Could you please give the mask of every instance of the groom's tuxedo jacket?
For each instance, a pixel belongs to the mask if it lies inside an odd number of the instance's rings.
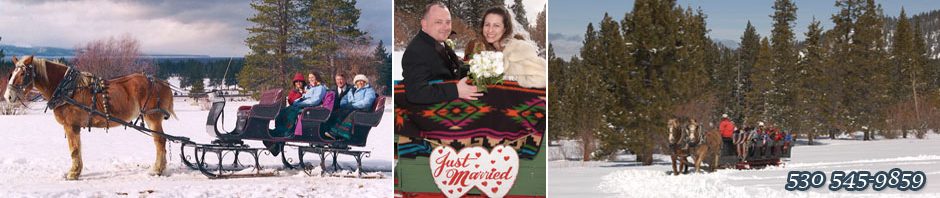
[[[443,84],[435,83],[441,81],[456,80],[462,77],[459,74],[460,63],[456,56],[450,48],[436,41],[429,35],[420,30],[417,35],[410,42],[405,51],[401,60],[403,80],[408,102],[418,104],[425,104],[441,102],[456,99],[458,96],[456,85],[451,83]]]

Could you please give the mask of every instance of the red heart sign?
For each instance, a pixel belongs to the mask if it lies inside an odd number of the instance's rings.
[[[441,146],[436,148],[438,152],[433,152],[429,159],[432,175],[438,187],[445,196],[452,198],[461,197],[473,188],[478,188],[488,197],[504,197],[512,187],[518,173],[519,163],[518,155],[511,147],[505,146],[498,146],[493,148],[492,152],[488,151],[482,147],[468,147],[460,150],[459,152],[448,146]],[[509,152],[502,152],[503,148]],[[469,188],[465,191],[462,189],[465,187]],[[498,161],[499,157],[504,160]],[[491,162],[489,164],[485,163],[487,161]]]

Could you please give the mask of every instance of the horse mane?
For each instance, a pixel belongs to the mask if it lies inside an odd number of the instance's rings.
[[[75,69],[69,67],[65,64],[61,62],[53,60],[41,59],[35,59],[35,64],[37,71],[37,76],[38,76],[48,83],[49,81],[49,77],[47,71],[47,64],[58,67],[69,69]],[[78,86],[87,86],[91,84],[93,80],[91,74],[86,72],[80,72],[80,78],[76,78]],[[57,86],[55,85],[49,85],[52,86]]]
[[[44,59],[34,59],[34,65],[36,68],[37,78],[42,80],[44,82],[48,83],[49,79],[47,72],[47,69],[46,64],[48,63],[52,63],[54,64],[58,62],[56,62],[48,61]]]

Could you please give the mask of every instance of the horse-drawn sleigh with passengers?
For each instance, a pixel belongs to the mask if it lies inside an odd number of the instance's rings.
[[[704,133],[699,123],[695,119],[683,118],[674,118],[667,121],[668,146],[672,164],[673,170],[667,173],[673,174],[688,173],[689,166],[694,166],[696,171],[700,171],[702,162],[708,163],[710,172],[720,168],[749,169],[760,168],[768,166],[778,166],[783,164],[783,160],[791,157],[792,141],[792,133],[783,133],[772,127],[764,127],[763,122],[759,122],[758,127],[736,128],[732,125],[727,127],[725,134],[717,130],[710,130]],[[727,119],[727,115],[723,115],[723,122],[731,123]],[[687,157],[692,157],[693,161],[689,161]]]
[[[328,91],[319,105],[302,108],[291,134],[284,136],[272,135],[271,122],[280,115],[286,101],[281,89],[262,91],[259,104],[238,107],[236,127],[231,131],[219,130],[218,123],[223,120],[226,100],[222,98],[214,99],[206,121],[207,134],[216,139],[207,144],[196,142],[187,137],[168,134],[163,131],[162,121],[175,116],[173,109],[172,88],[166,81],[141,74],[133,74],[112,79],[104,80],[78,71],[74,68],[63,64],[27,56],[18,60],[14,57],[15,68],[11,75],[4,98],[13,103],[24,101],[33,89],[37,90],[47,102],[47,108],[52,110],[58,122],[64,127],[71,152],[72,166],[65,179],[78,179],[82,169],[80,131],[82,127],[108,128],[122,126],[131,128],[153,137],[156,149],[156,159],[150,174],[161,175],[166,165],[166,141],[180,142],[182,163],[189,167],[199,171],[209,178],[226,178],[236,176],[266,176],[274,173],[263,173],[258,157],[263,154],[272,154],[264,148],[251,147],[244,141],[261,141],[278,145],[277,151],[287,147],[294,147],[297,151],[297,162],[285,152],[280,154],[283,165],[288,169],[301,168],[308,175],[314,175],[314,167],[304,162],[305,155],[311,153],[319,155],[321,175],[341,171],[342,167],[336,160],[338,155],[348,155],[356,158],[356,171],[359,177],[363,177],[361,158],[370,156],[370,151],[360,150],[366,143],[370,130],[378,125],[384,113],[385,97],[377,94],[371,107],[350,112],[341,122],[348,125],[350,138],[324,138],[324,130],[330,129],[327,123],[335,113],[334,103],[339,102],[335,92]],[[239,158],[246,155],[254,161],[249,164],[242,163]],[[223,162],[230,153],[234,158],[231,164]],[[332,158],[332,162],[327,164],[328,158]]]

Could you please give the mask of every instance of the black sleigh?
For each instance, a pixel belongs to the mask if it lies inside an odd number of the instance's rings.
[[[340,102],[335,92],[329,90],[320,106],[304,108],[300,113],[295,129],[285,136],[272,135],[275,121],[285,106],[285,98],[282,88],[262,92],[259,103],[251,106],[240,106],[237,111],[235,128],[230,131],[223,130],[219,125],[224,119],[224,110],[226,102],[224,98],[213,100],[206,122],[207,133],[214,139],[211,144],[182,144],[181,155],[183,163],[191,168],[199,170],[205,175],[211,178],[221,178],[245,175],[271,174],[262,172],[262,167],[258,161],[259,155],[265,154],[280,155],[282,163],[286,169],[300,169],[309,175],[315,175],[314,166],[304,163],[305,154],[315,154],[319,156],[320,175],[337,173],[344,169],[337,160],[338,155],[352,156],[356,161],[355,166],[348,169],[354,171],[356,177],[363,177],[362,158],[370,156],[371,151],[363,150],[371,130],[379,125],[385,109],[385,97],[378,94],[372,108],[365,111],[354,111],[345,119],[353,124],[351,139],[339,140],[325,137],[323,132],[331,128],[327,124],[334,112],[334,103]],[[260,141],[280,152],[270,152],[265,148],[250,147],[244,141]],[[246,155],[251,157],[253,164],[247,164],[238,158]],[[289,154],[288,150],[295,150],[297,154]],[[212,166],[206,160],[218,163]],[[244,171],[251,168],[255,171]],[[230,164],[224,165],[230,160]]]

